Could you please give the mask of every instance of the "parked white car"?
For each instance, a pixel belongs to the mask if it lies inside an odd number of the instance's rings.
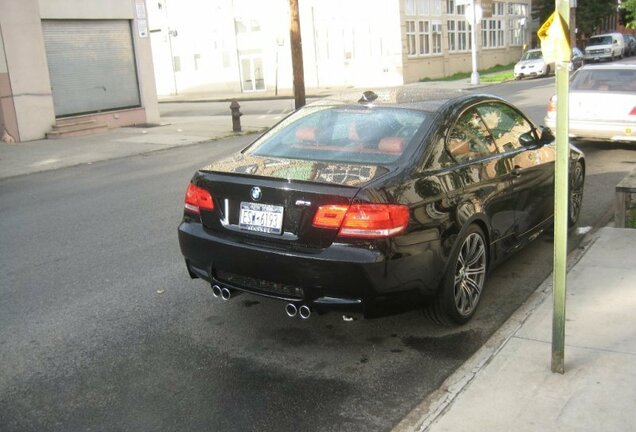
[[[585,49],[585,61],[587,62],[618,59],[623,57],[625,48],[625,41],[623,35],[620,33],[610,33],[593,36],[589,39]]]
[[[545,63],[541,49],[531,49],[524,53],[519,62],[516,63],[514,67],[514,75],[515,79],[520,79],[525,77],[538,76],[546,76],[554,71],[554,63],[548,64]]]
[[[572,76],[570,85],[569,116],[569,134],[572,139],[618,142],[636,142],[636,64],[604,64],[602,65],[586,65],[577,70]],[[544,120],[546,126],[554,130],[556,125],[556,96],[553,96],[548,105],[547,114]]]

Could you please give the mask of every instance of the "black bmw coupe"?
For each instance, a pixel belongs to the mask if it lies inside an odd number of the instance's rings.
[[[435,320],[449,324],[467,323],[477,309],[489,269],[552,226],[555,146],[551,130],[536,127],[525,115],[506,101],[491,95],[471,95],[459,93],[417,94],[400,90],[322,100],[294,112],[239,153],[197,170],[187,189],[183,219],[177,234],[190,276],[211,283],[213,295],[227,300],[238,291],[281,300],[288,315],[308,318],[313,311],[337,310],[376,316],[397,304],[422,305]],[[568,219],[571,226],[578,220],[583,194],[585,162],[581,151],[571,146]]]

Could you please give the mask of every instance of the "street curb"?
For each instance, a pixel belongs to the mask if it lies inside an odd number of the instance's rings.
[[[440,387],[429,395],[421,402],[401,421],[390,432],[425,432],[441,417],[448,411],[455,401],[470,385],[477,376],[495,357],[541,304],[551,297],[552,293],[553,273],[550,274],[527,299],[486,342],[483,346],[442,383]],[[578,247],[570,253],[568,257],[567,272],[571,270],[585,254],[598,238],[597,232],[599,227],[584,235]]]

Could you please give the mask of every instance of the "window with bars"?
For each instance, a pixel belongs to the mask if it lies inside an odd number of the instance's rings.
[[[438,54],[442,52],[442,26],[441,22],[432,22],[431,28],[432,34],[431,36],[432,40],[432,54]]]
[[[505,42],[504,37],[504,19],[491,18],[493,19],[486,19],[482,20],[482,48],[499,48],[504,47]]]
[[[528,10],[528,4],[510,3],[508,6],[508,24],[509,38],[508,43],[512,46],[520,46],[526,43],[527,24],[528,20],[527,16]]]
[[[407,48],[407,52],[409,56],[413,56],[417,55],[416,24],[415,20],[406,20],[406,28]]]
[[[428,20],[406,20],[406,31],[408,56],[412,57],[417,56],[423,56],[441,53],[441,22],[437,22]]]
[[[456,27],[456,21],[454,20],[448,20],[447,23],[447,28],[448,50],[451,51],[456,51],[457,49],[456,38],[457,40]]]
[[[419,32],[418,33],[419,51],[418,51],[420,55],[427,55],[431,53],[430,38],[431,37],[430,30],[430,21],[418,21],[418,28]]]
[[[405,16],[441,16],[441,0],[405,0]]]
[[[471,26],[466,21],[462,20],[457,20],[457,51],[463,51],[470,50],[472,47]]]

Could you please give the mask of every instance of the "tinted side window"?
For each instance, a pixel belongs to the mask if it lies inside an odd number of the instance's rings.
[[[515,150],[523,147],[519,139],[521,135],[531,132],[533,128],[531,124],[518,112],[512,108],[504,104],[498,103],[485,103],[476,108],[482,117],[486,125],[492,134],[498,151],[502,153]]]
[[[498,153],[492,142],[492,138],[486,126],[479,115],[474,109],[470,109],[461,115],[449,133],[447,141],[447,148],[450,154],[460,163],[478,159]]]

